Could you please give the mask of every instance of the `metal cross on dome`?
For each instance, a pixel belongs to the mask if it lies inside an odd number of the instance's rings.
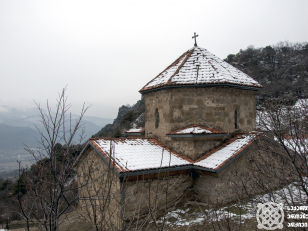
[[[195,39],[195,43],[194,46],[197,46],[196,37],[198,37],[198,34],[197,36],[195,31],[194,34],[194,35],[195,36],[191,37]]]

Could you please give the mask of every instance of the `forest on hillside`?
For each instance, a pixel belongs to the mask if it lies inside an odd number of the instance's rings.
[[[263,85],[263,89],[258,92],[258,104],[262,104],[263,100],[278,98],[279,96],[283,96],[289,99],[293,104],[296,98],[307,98],[308,94],[307,88],[308,74],[308,42],[300,43],[291,43],[286,41],[284,42],[280,42],[275,45],[269,45],[265,47],[257,48],[251,45],[245,49],[241,49],[237,54],[230,54],[223,60],[247,74]]]

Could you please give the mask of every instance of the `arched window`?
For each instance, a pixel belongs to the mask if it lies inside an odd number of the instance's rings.
[[[159,126],[159,114],[158,109],[156,109],[155,114],[155,128],[158,128]]]
[[[234,121],[235,129],[238,129],[238,110],[236,109],[234,113]]]

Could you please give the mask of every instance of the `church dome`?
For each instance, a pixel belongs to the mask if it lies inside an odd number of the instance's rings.
[[[205,49],[195,46],[183,54],[162,72],[143,87],[139,92],[142,94],[150,92],[169,88],[186,87],[230,87],[251,90],[259,90],[263,86],[246,74],[224,61],[214,55]]]

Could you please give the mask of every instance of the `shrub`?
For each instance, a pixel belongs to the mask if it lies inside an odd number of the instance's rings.
[[[0,190],[2,190],[6,189],[8,185],[12,183],[10,180],[4,180],[2,183],[1,188],[0,186]]]
[[[127,122],[132,122],[135,114],[133,110],[129,111],[123,115],[121,122],[121,124],[125,124]]]

